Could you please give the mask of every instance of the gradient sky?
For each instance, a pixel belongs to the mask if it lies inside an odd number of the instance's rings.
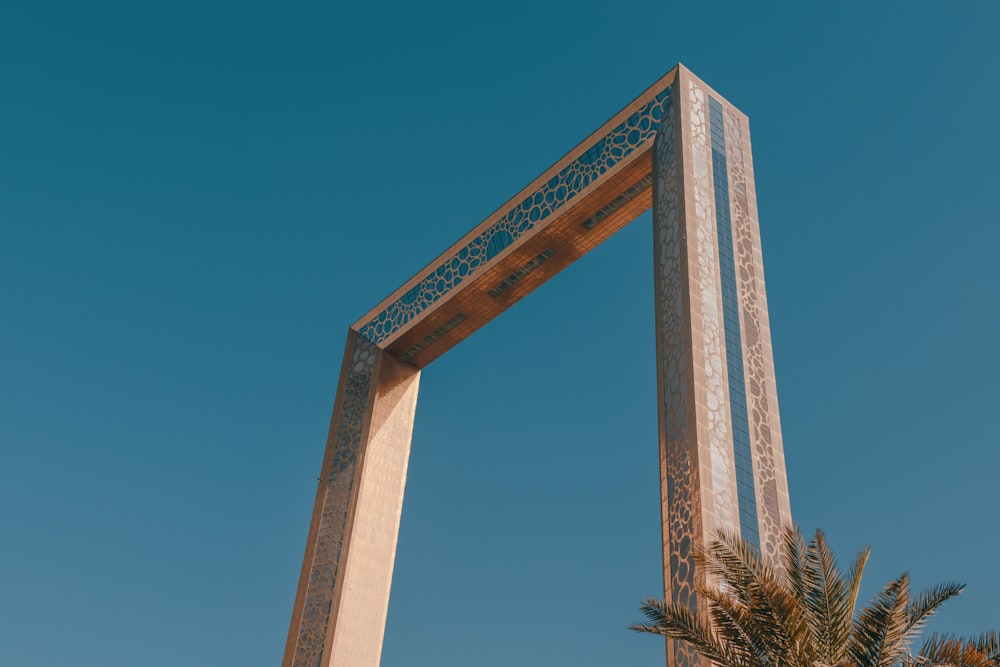
[[[865,592],[908,569],[918,587],[953,579],[969,583],[967,592],[944,609],[934,627],[966,634],[1000,626],[998,555],[999,217],[997,213],[998,4],[990,2],[560,2],[448,3],[62,2],[41,0],[0,9],[0,665],[277,666],[283,651],[347,327],[680,60],[750,116],[781,411],[794,518],[807,530],[824,527],[844,562],[866,544],[874,547]],[[650,218],[646,215],[424,371],[383,658],[383,666],[662,666],[662,642],[626,631],[643,597],[661,592]]]

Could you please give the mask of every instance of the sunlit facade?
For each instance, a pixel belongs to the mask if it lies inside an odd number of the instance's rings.
[[[738,531],[773,559],[779,550],[781,526],[791,522],[773,366],[747,118],[684,67],[679,65],[351,327],[284,660],[284,667],[375,667],[379,664],[420,373],[424,367],[647,210],[653,209],[664,595],[682,604],[694,604],[693,591],[701,576],[691,559],[693,548],[720,530]],[[668,664],[693,666],[699,659],[668,641]]]

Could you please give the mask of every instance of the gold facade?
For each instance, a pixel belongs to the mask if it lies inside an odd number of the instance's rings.
[[[664,585],[665,596],[683,604],[697,604],[693,592],[701,574],[692,566],[692,549],[719,529],[750,531],[768,557],[776,555],[782,527],[790,517],[767,312],[747,118],[682,66],[678,66],[351,327],[283,663],[284,667],[376,667],[379,663],[420,370],[645,211],[653,207]],[[698,660],[668,643],[668,664],[689,665]]]

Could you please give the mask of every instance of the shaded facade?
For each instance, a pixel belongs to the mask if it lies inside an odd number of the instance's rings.
[[[653,208],[660,469],[665,598],[695,606],[693,591],[701,575],[691,562],[692,548],[720,530],[738,530],[773,559],[778,553],[781,527],[791,521],[774,376],[747,118],[680,64],[351,327],[283,663],[284,667],[375,667],[379,663],[420,373],[424,367],[648,209]],[[668,641],[668,664],[691,665],[699,660]]]

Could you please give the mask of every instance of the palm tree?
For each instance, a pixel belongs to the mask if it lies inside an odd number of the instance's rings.
[[[703,615],[688,608],[649,597],[640,607],[648,623],[632,625],[631,629],[679,640],[721,667],[918,667],[947,664],[957,667],[998,667],[996,632],[972,641],[951,637],[933,638],[916,657],[909,651],[912,639],[941,604],[962,592],[963,584],[943,583],[918,594],[912,594],[907,573],[887,583],[868,604],[855,614],[861,578],[871,550],[865,548],[854,560],[846,576],[841,573],[826,538],[819,529],[808,545],[796,527],[785,531],[782,557],[777,565],[763,560],[757,547],[731,532],[721,534],[695,557],[708,583],[697,590]]]

